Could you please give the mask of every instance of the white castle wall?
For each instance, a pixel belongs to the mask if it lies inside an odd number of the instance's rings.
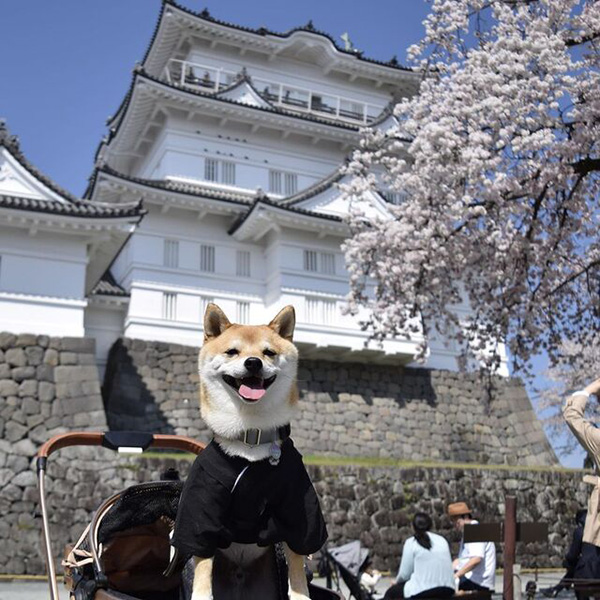
[[[0,329],[17,333],[33,333],[49,335],[82,336],[84,332],[84,310],[87,303],[85,296],[86,244],[79,238],[63,233],[50,233],[39,231],[32,236],[27,229],[0,227]]]

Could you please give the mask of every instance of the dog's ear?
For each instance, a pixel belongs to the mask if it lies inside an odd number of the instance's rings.
[[[285,339],[292,341],[295,324],[295,311],[293,305],[288,305],[281,310],[269,324],[268,326]]]
[[[231,326],[231,323],[220,307],[213,303],[209,303],[207,306],[204,318],[204,343],[219,336],[227,329]]]

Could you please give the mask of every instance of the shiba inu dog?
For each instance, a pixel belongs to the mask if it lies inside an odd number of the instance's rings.
[[[192,600],[208,600],[212,598],[213,564],[215,553],[242,546],[244,554],[251,543],[259,552],[276,542],[283,542],[289,572],[289,594],[291,600],[308,600],[309,595],[304,568],[304,555],[317,551],[328,537],[316,494],[298,453],[289,437],[290,425],[298,400],[296,381],[298,353],[292,341],[296,315],[292,306],[283,308],[268,325],[253,326],[232,324],[218,306],[210,303],[204,317],[204,343],[199,354],[200,398],[201,415],[215,437],[192,466],[181,497],[172,545],[196,559]]]

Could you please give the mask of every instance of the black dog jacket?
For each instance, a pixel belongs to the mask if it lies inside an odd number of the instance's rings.
[[[327,539],[326,527],[317,496],[300,456],[289,437],[282,443],[280,463],[274,467],[267,459],[256,462],[227,455],[214,440],[197,457],[186,480],[179,505],[172,544],[183,554],[207,558],[213,556],[217,548],[227,548],[232,542],[253,543],[264,546],[283,541],[297,554],[308,555],[320,549]]]

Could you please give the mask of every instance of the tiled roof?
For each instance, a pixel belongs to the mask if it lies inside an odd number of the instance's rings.
[[[157,34],[164,10],[165,5],[170,5],[193,17],[233,29],[263,37],[268,35],[283,39],[288,38],[296,32],[302,31],[326,38],[330,41],[337,51],[341,53],[355,58],[361,61],[385,67],[396,70],[412,72],[412,69],[403,66],[399,64],[395,56],[388,61],[382,61],[366,57],[364,57],[362,52],[355,50],[347,50],[339,46],[331,34],[316,29],[311,20],[305,25],[294,28],[284,33],[274,31],[264,27],[256,28],[247,27],[216,19],[205,8],[202,12],[197,12],[180,5],[174,0],[163,0],[163,4],[159,18],[149,45],[147,49],[142,64],[146,60]]]
[[[17,136],[11,135],[5,123],[0,120],[0,147],[5,147],[24,169],[45,186],[61,197],[65,201],[35,199],[12,195],[0,194],[0,207],[36,212],[49,213],[60,215],[93,218],[108,218],[141,217],[144,213],[140,202],[134,204],[110,205],[82,200],[60,187],[55,182],[32,165],[22,152]]]
[[[344,168],[345,164],[328,176],[309,187],[293,195],[286,198],[282,201],[282,205],[291,206],[308,199],[330,188],[344,177]]]
[[[93,288],[91,294],[94,295],[105,295],[123,297],[128,297],[129,295],[115,280],[110,271],[106,271],[100,280]]]
[[[123,122],[132,97],[135,84],[138,78],[148,80],[164,87],[179,91],[193,96],[200,97],[249,109],[271,113],[287,117],[320,124],[358,133],[363,126],[359,124],[355,125],[324,117],[318,117],[311,114],[288,111],[276,106],[270,107],[265,107],[255,106],[239,102],[226,98],[221,97],[214,92],[205,92],[176,84],[167,82],[161,79],[154,77],[143,71],[141,67],[134,71],[131,85],[122,105],[119,109],[119,118],[117,123],[111,127],[108,137],[103,142],[109,143],[116,135],[120,127]],[[96,160],[102,144],[102,141],[96,152]]]
[[[99,174],[105,173],[123,180],[161,190],[174,192],[194,196],[199,196],[211,199],[238,204],[242,204],[247,206],[252,203],[253,197],[248,194],[238,193],[206,187],[201,184],[195,184],[170,180],[160,180],[143,178],[126,175],[106,165],[96,169],[90,180],[90,185],[86,191],[86,195],[90,196]]]
[[[41,213],[48,213],[58,215],[91,218],[116,218],[139,217],[144,213],[141,209],[141,204],[118,206],[120,205],[109,205],[87,201],[71,202],[66,202],[43,200],[0,194],[0,208],[5,208],[22,210]]]
[[[4,146],[19,163],[30,173],[37,179],[50,189],[67,200],[75,202],[80,202],[80,200],[69,192],[59,186],[47,176],[38,170],[34,165],[30,163],[21,150],[19,140],[17,136],[11,134],[4,121],[0,121],[0,146]]]
[[[342,222],[341,216],[329,215],[312,211],[297,208],[281,204],[271,200],[265,195],[260,195],[255,198],[254,203],[249,211],[248,211],[237,220],[228,231],[230,235],[239,229],[248,219],[256,209],[263,205],[272,207],[294,214],[337,222]]]

